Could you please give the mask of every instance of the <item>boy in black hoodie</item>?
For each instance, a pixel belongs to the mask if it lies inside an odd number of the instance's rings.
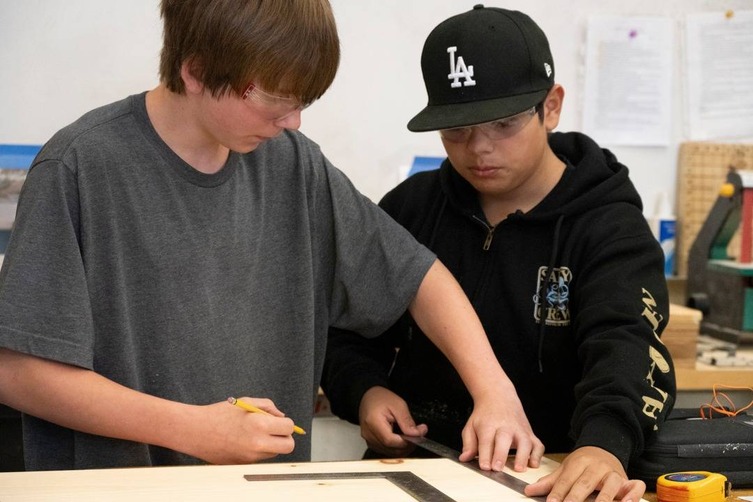
[[[676,391],[671,357],[659,337],[668,320],[668,297],[663,271],[663,255],[642,214],[642,204],[625,167],[610,153],[580,133],[551,133],[558,124],[565,90],[554,81],[554,66],[545,34],[525,13],[480,6],[443,22],[432,31],[424,46],[421,63],[430,102],[407,126],[412,131],[438,131],[448,156],[438,170],[414,175],[384,197],[380,206],[435,252],[458,279],[479,315],[498,359],[514,384],[533,430],[549,452],[571,452],[556,471],[526,489],[528,496],[548,494],[547,502],[580,501],[597,489],[604,500],[638,501],[646,489],[642,481],[627,479],[626,468],[672,408]],[[451,365],[407,316],[376,340],[367,340],[347,332],[331,331],[322,385],[336,414],[358,425],[371,450],[383,455],[405,456],[413,446],[393,431],[393,427],[408,435],[424,435],[458,449],[466,433],[462,429],[474,403]],[[516,458],[515,470],[536,466],[536,462]],[[511,448],[510,437],[497,437],[497,448]]]

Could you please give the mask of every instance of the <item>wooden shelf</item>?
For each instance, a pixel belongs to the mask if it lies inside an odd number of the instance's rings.
[[[710,390],[716,384],[732,386],[747,387],[753,386],[753,368],[749,369],[735,368],[720,368],[707,365],[701,363],[697,363],[695,368],[676,367],[676,377],[678,390]]]

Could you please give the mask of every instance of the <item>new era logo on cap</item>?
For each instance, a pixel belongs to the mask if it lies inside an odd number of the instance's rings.
[[[439,24],[429,35],[424,45],[421,60],[421,66],[428,97],[428,105],[408,123],[408,128],[413,131],[426,131],[466,126],[487,122],[516,114],[539,103],[554,84],[554,67],[546,36],[531,18],[521,12],[476,5],[472,10],[452,17]]]

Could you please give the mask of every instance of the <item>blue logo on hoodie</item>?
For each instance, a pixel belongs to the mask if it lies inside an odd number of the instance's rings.
[[[538,278],[536,286],[536,293],[533,297],[534,305],[534,317],[537,322],[541,322],[542,314],[542,308],[546,309],[545,321],[546,325],[553,326],[565,326],[570,324],[569,297],[569,285],[572,278],[572,272],[566,267],[554,268],[550,274],[547,274],[547,267],[541,266],[538,271]],[[543,303],[539,293],[539,292],[543,292]]]

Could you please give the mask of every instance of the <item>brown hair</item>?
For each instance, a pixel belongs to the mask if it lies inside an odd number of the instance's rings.
[[[294,96],[303,103],[310,103],[322,96],[333,81],[340,59],[339,41],[333,14],[328,0],[161,0],[161,14],[164,22],[163,43],[160,65],[160,78],[169,90],[181,94],[186,90],[180,73],[183,62],[190,62],[192,73],[215,97],[233,91],[241,94],[251,81],[270,92]]]

